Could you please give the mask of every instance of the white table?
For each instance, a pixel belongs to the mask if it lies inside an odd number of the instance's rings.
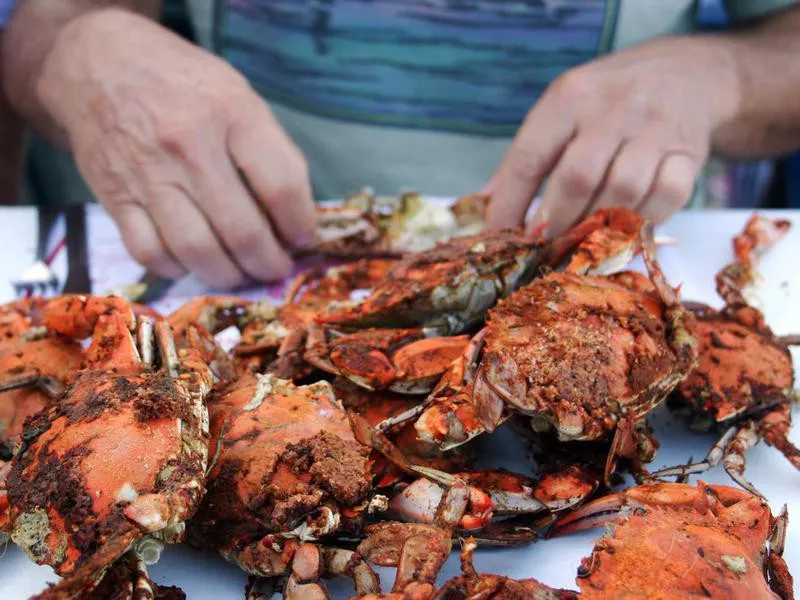
[[[671,284],[682,283],[682,297],[719,306],[713,283],[714,273],[731,259],[730,239],[741,227],[750,212],[696,212],[679,214],[663,227],[662,233],[680,238],[680,245],[661,249],[658,256]],[[514,577],[535,577],[550,585],[575,589],[575,572],[581,558],[590,553],[593,541],[603,532],[597,530],[515,549],[478,551],[475,564],[480,571],[502,573]],[[796,228],[765,259],[761,267],[763,278],[760,295],[767,320],[778,334],[800,333],[800,211],[782,214],[793,220]],[[191,599],[209,599],[242,598],[246,577],[215,555],[177,547],[165,550],[160,562],[151,568],[151,574],[159,583],[180,585]],[[747,476],[769,499],[774,512],[784,504],[788,505],[790,521],[785,559],[800,581],[800,474],[775,450],[760,444],[748,454]],[[141,272],[121,248],[115,229],[99,210],[92,210],[89,221],[90,249],[93,263],[92,275],[99,291],[107,290],[111,285],[134,281]],[[0,264],[0,299],[7,300],[12,292],[6,281],[20,272],[31,260],[35,238],[35,214],[29,209],[0,209],[0,239],[4,240],[3,260]],[[714,434],[693,434],[663,409],[658,409],[653,419],[662,447],[651,467],[655,469],[703,456],[715,440]],[[12,600],[26,597],[42,589],[47,581],[55,581],[50,568],[33,566],[17,549],[10,547],[0,561],[0,598]],[[507,431],[483,440],[483,446],[492,457],[491,463],[521,470],[526,469],[524,446]],[[179,283],[173,292],[178,297],[204,292],[202,286],[193,280]],[[714,483],[731,484],[721,467],[703,475],[703,479]],[[351,588],[347,582],[331,582],[333,597],[345,597]],[[458,573],[458,561],[454,553],[443,572],[441,581]],[[386,590],[390,587],[393,573],[386,569],[382,573]],[[798,425],[790,438],[800,446],[800,429]],[[264,295],[262,290],[250,290],[248,296]],[[795,422],[800,420],[800,410],[794,409]],[[180,302],[175,298],[165,304]]]

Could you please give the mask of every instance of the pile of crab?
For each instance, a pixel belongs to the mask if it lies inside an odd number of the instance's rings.
[[[215,551],[250,575],[246,597],[326,598],[325,577],[352,578],[356,596],[399,598],[793,598],[792,578],[783,558],[787,511],[776,514],[744,476],[746,450],[763,439],[800,469],[800,453],[788,439],[794,373],[788,346],[797,339],[777,337],[745,297],[759,257],[789,229],[789,222],[754,216],[734,242],[735,260],[716,277],[723,310],[681,300],[657,265],[653,228],[628,209],[605,209],[591,215],[556,239],[509,229],[457,237],[401,258],[366,258],[297,278],[280,307],[233,297],[198,297],[166,317],[116,296],[67,296],[27,299],[0,308],[0,534],[63,578],[39,598],[181,598],[181,590],[156,586],[146,572],[166,544],[181,543]],[[476,546],[518,546],[611,522],[616,526],[596,544],[577,572],[578,591],[558,590],[539,582],[478,573],[471,563]],[[705,460],[652,473],[646,468],[658,449],[647,415],[666,400],[721,432]],[[475,444],[505,423],[531,447],[535,476],[474,467]],[[737,485],[687,485],[684,478],[721,463]],[[455,545],[461,545],[462,575],[443,583],[437,575]],[[214,335],[237,327],[240,341],[231,349],[221,349]],[[392,591],[382,590],[375,566],[396,568]],[[633,475],[638,486],[612,490],[623,474]],[[641,252],[647,274],[624,269]]]

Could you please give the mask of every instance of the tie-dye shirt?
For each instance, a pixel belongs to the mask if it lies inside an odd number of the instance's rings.
[[[365,184],[373,184],[379,192],[392,193],[409,186],[433,194],[459,194],[481,188],[494,169],[525,114],[553,79],[565,71],[605,53],[655,37],[692,30],[697,7],[695,0],[217,0],[213,15],[207,0],[190,0],[202,39],[246,75],[272,106],[283,125],[308,158],[316,191],[320,197],[339,197]],[[798,0],[729,0],[725,3],[732,19],[753,18],[787,6]]]

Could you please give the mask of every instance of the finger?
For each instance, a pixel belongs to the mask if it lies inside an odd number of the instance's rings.
[[[149,215],[141,205],[131,203],[120,205],[108,205],[109,212],[119,228],[123,242],[133,258],[147,269],[161,276],[172,279],[177,279],[185,274],[186,270],[169,252],[159,237],[157,230]]]
[[[247,117],[234,124],[229,135],[228,147],[234,162],[244,175],[259,203],[266,209],[279,237],[292,247],[308,246],[313,241],[316,221],[316,211],[312,196],[307,167],[304,157],[283,131],[265,104],[258,100]]]
[[[662,222],[687,203],[691,198],[693,194],[697,177],[702,167],[703,160],[687,154],[672,153],[665,156],[658,169],[652,189],[638,210],[641,215],[652,219],[658,223]]]
[[[554,101],[546,94],[527,116],[495,174],[490,180],[492,191],[492,195],[487,214],[487,226],[492,227],[511,227],[521,225],[530,204],[547,174],[555,164],[574,132],[574,123],[570,113],[565,110],[560,110]]]
[[[587,210],[601,187],[609,167],[620,144],[619,138],[603,130],[596,130],[576,137],[568,146],[551,175],[540,206],[534,215],[529,226],[532,230],[546,223],[548,235],[559,236]]]
[[[211,163],[216,165],[214,169],[201,169],[197,174],[198,203],[205,214],[207,219],[233,259],[244,272],[255,280],[276,280],[289,274],[293,262],[277,240],[269,220],[227,158],[223,157]]]
[[[663,156],[663,152],[655,141],[646,136],[625,142],[618,152],[613,161],[599,195],[590,208],[594,210],[615,206],[635,209],[641,205],[648,193],[652,188],[657,171]]]
[[[150,213],[159,233],[160,237],[171,253],[184,267],[212,286],[220,288],[233,288],[246,281],[245,275],[226,253],[200,209],[193,203],[184,190],[177,186],[170,185],[154,190],[154,200],[149,207]]]

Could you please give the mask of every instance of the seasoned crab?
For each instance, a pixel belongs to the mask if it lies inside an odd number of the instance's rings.
[[[307,348],[304,357],[310,363],[320,369],[336,375],[340,375],[369,390],[390,389],[396,392],[411,394],[426,393],[430,391],[450,365],[463,351],[469,341],[468,336],[441,337],[427,337],[425,331],[420,329],[369,329],[334,337],[322,328],[312,324],[309,328]]]
[[[150,560],[163,543],[181,540],[185,520],[195,511],[204,490],[203,482],[207,462],[208,424],[204,400],[211,386],[212,375],[204,359],[192,343],[194,336],[189,332],[186,347],[176,351],[168,323],[140,317],[135,341],[130,329],[133,319],[129,306],[126,311],[94,311],[95,298],[72,299],[61,306],[85,312],[55,323],[62,332],[79,338],[93,328],[92,342],[86,353],[86,362],[51,408],[40,413],[26,423],[20,450],[14,457],[6,485],[13,539],[35,563],[51,565],[59,575],[82,574],[82,579],[94,581],[133,545]],[[18,385],[32,383],[23,377]]]
[[[609,440],[611,444],[604,475],[607,482],[617,456],[632,459],[634,471],[651,458],[656,448],[643,419],[686,375],[693,366],[696,353],[695,342],[689,332],[691,318],[665,280],[655,260],[651,227],[642,232],[646,265],[657,296],[624,286],[625,279],[552,272],[517,291],[489,311],[487,325],[472,341],[460,364],[456,363],[434,391],[415,426],[421,438],[449,447],[465,442],[484,431],[491,431],[512,414],[528,416],[535,431],[555,430],[561,441]]]
[[[597,543],[591,556],[583,561],[578,573],[582,599],[711,597],[716,598],[793,598],[792,579],[782,555],[787,521],[786,510],[775,518],[764,500],[745,491],[727,486],[707,485],[701,482],[696,487],[675,483],[655,483],[627,489],[595,501],[564,517],[556,524],[558,535],[612,522],[617,523],[612,532]]]
[[[351,551],[323,545],[314,551],[303,544],[331,536],[338,530],[345,510],[368,510],[371,484],[367,449],[354,440],[346,414],[337,404],[330,384],[323,382],[300,387],[270,375],[261,376],[247,373],[213,395],[209,402],[213,464],[208,476],[208,494],[190,525],[190,540],[196,546],[215,549],[226,559],[250,574],[262,577],[283,577],[306,564],[309,553],[322,552],[330,574],[352,576],[359,593],[377,590],[378,580],[372,570]]]
[[[484,574],[478,573],[473,566],[473,555],[478,543],[474,538],[469,538],[462,541],[461,560],[462,574],[446,582],[435,594],[435,600],[477,600],[487,598],[491,598],[499,600],[524,599],[537,600],[574,600],[578,598],[578,594],[570,590],[555,589],[545,585],[534,579],[515,580],[502,575]]]
[[[736,261],[719,272],[716,279],[717,291],[726,303],[720,312],[704,305],[694,305],[696,323],[691,330],[699,342],[699,364],[676,390],[676,405],[680,408],[688,407],[697,425],[707,429],[713,426],[721,427],[725,432],[702,462],[670,468],[653,473],[652,477],[682,476],[707,470],[722,461],[725,469],[735,481],[753,493],[759,493],[744,477],[745,452],[761,439],[780,450],[794,466],[800,469],[800,451],[789,440],[794,377],[793,364],[787,341],[775,335],[766,324],[762,313],[747,303],[744,296],[755,275],[756,261],[789,230],[790,222],[783,220],[772,220],[756,215],[749,220],[744,229],[734,240]]]
[[[407,328],[426,327],[446,336],[461,333],[482,321],[485,311],[503,297],[538,274],[540,269],[557,265],[577,245],[585,241],[589,244],[573,258],[572,270],[605,272],[622,259],[626,260],[635,251],[640,220],[634,212],[621,209],[607,209],[593,214],[563,236],[550,242],[539,236],[529,236],[517,230],[502,230],[452,239],[425,252],[409,255],[394,266],[362,302],[316,319],[320,323],[355,329],[386,326]],[[596,260],[595,253],[599,242],[604,250],[602,260]]]
[[[364,259],[354,263],[300,274],[288,288],[284,304],[278,308],[266,302],[252,302],[236,296],[204,296],[192,299],[171,314],[168,319],[178,334],[190,324],[198,325],[215,334],[229,327],[237,327],[241,335],[240,341],[233,350],[233,355],[242,367],[253,372],[267,371],[283,378],[303,379],[311,369],[302,357],[308,328],[315,318],[333,304],[350,300],[352,294],[370,288],[384,277],[394,261],[379,259]]]

